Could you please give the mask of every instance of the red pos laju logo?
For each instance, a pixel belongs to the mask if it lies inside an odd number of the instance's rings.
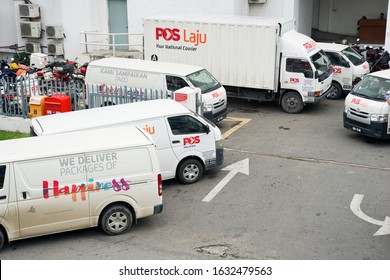
[[[170,40],[176,41],[180,40],[180,30],[176,28],[172,29],[168,28],[156,28],[156,40],[158,40],[162,37],[167,41],[172,41]]]
[[[191,43],[195,46],[197,46],[200,44],[205,44],[207,40],[207,34],[202,34],[198,29],[194,32],[187,31],[186,29],[181,30],[177,28],[164,28],[156,27],[156,40],[164,39],[166,41],[176,41],[183,40],[184,42]]]
[[[200,143],[200,136],[196,136],[192,137],[188,137],[183,139],[183,142],[184,146],[188,147],[188,145],[193,146]]]

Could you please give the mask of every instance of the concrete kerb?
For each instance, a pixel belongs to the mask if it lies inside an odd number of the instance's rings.
[[[25,119],[18,117],[17,117],[0,116],[0,130],[23,133],[29,133],[30,131],[30,119]]]

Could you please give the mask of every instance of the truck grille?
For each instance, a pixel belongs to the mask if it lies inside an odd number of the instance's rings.
[[[365,128],[369,129],[370,127],[370,125],[368,124],[362,123],[348,118],[348,123],[350,124],[358,127]]]
[[[217,109],[223,106],[224,106],[225,102],[225,100],[222,100],[218,102],[213,104],[214,109]]]
[[[369,117],[369,113],[361,111],[355,110],[357,109],[350,108],[350,114],[361,118],[368,119]]]

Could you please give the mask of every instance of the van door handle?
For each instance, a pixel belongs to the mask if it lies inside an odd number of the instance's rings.
[[[172,143],[175,144],[180,143],[180,140],[173,140]]]
[[[2,196],[0,196],[0,200],[5,199],[6,199],[6,195]]]

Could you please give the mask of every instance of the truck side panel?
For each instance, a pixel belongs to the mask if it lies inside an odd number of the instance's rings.
[[[277,48],[279,36],[279,27],[276,23],[263,25],[246,23],[237,23],[209,22],[161,20],[145,19],[144,25],[145,59],[157,59],[161,61],[173,62],[198,65],[207,69],[224,85],[273,90],[277,90],[277,80],[278,54]]]

